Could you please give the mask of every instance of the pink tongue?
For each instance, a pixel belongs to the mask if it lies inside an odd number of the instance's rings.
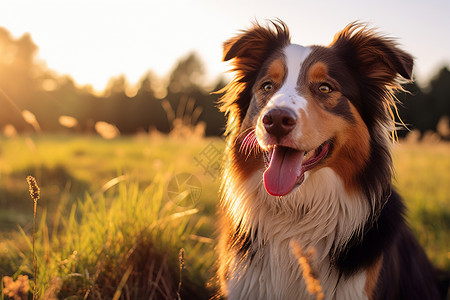
[[[264,173],[264,184],[268,193],[274,196],[283,196],[287,194],[292,190],[296,183],[297,179],[301,174],[302,161],[304,154],[304,152],[281,146],[275,146],[270,163],[270,164]]]

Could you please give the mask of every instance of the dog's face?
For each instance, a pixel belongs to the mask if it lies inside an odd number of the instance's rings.
[[[276,196],[286,195],[296,186],[304,182],[305,171],[314,171],[322,166],[334,164],[336,153],[340,152],[345,144],[346,151],[353,154],[354,163],[346,166],[337,164],[334,166],[337,170],[352,167],[356,164],[361,166],[368,159],[369,137],[368,130],[355,107],[346,95],[354,93],[352,84],[345,81],[343,73],[349,73],[330,48],[306,47],[290,44],[269,58],[261,70],[253,87],[253,95],[250,106],[243,123],[243,127],[256,128],[255,133],[260,147],[269,152],[266,170],[264,174],[264,184],[269,193]]]
[[[354,25],[341,33],[329,47],[312,46],[305,47],[289,43],[285,38],[281,42],[279,37],[283,29],[275,24],[276,30],[272,37],[259,26],[228,42],[225,48],[225,59],[235,58],[235,69],[241,86],[235,103],[238,110],[235,114],[241,135],[247,135],[243,143],[256,140],[260,148],[266,151],[265,160],[264,185],[268,193],[275,196],[284,196],[305,181],[305,175],[325,166],[332,168],[345,182],[347,188],[351,189],[359,173],[366,166],[371,154],[371,137],[373,129],[378,123],[383,122],[388,110],[384,93],[394,84],[398,73],[410,79],[412,66],[412,60],[410,56],[396,48],[390,40],[384,40],[370,32],[358,31],[354,33]]]

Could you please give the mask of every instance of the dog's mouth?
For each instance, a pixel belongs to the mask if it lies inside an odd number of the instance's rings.
[[[314,150],[307,152],[279,145],[275,145],[268,150],[264,155],[266,167],[264,174],[264,183],[266,191],[271,195],[276,196],[283,196],[289,193],[297,186],[301,185],[305,178],[305,172],[314,168],[325,158],[327,157],[331,149],[331,141],[326,141]]]

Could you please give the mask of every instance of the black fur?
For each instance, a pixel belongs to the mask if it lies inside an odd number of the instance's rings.
[[[408,227],[404,218],[405,208],[399,195],[393,191],[376,221],[368,225],[363,237],[355,236],[350,240],[346,247],[339,252],[332,260],[344,279],[349,276],[372,265],[382,256],[383,262],[374,295],[375,299],[441,299],[440,295],[436,285],[437,280],[436,273],[419,244]]]
[[[256,254],[256,250],[253,246],[253,241],[254,237],[256,237],[258,233],[257,228],[254,232],[253,239],[251,235],[252,230],[242,231],[241,222],[236,229],[230,241],[232,246],[231,248],[236,250],[241,259],[249,259],[250,264]]]
[[[350,109],[351,102],[363,120],[368,130],[370,155],[361,168],[353,174],[355,186],[366,195],[370,205],[371,212],[362,232],[355,232],[345,245],[335,245],[330,252],[331,266],[339,271],[341,281],[363,271],[376,270],[377,263],[381,260],[380,272],[369,279],[377,280],[372,295],[374,299],[439,299],[444,296],[439,294],[437,283],[437,274],[409,228],[404,217],[405,207],[399,195],[393,190],[391,185],[393,169],[388,134],[388,127],[392,122],[389,110],[391,106],[395,107],[392,91],[399,88],[398,74],[405,79],[411,79],[413,59],[410,55],[400,50],[392,40],[388,39],[355,23],[350,25],[338,35],[329,47],[314,46],[309,58],[305,60],[302,68],[308,68],[318,61],[327,61],[327,71],[344,97],[333,107],[324,107],[329,111],[344,118],[351,124],[355,125],[356,121]],[[242,177],[262,168],[263,155],[259,154],[252,158],[239,152],[239,134],[248,128],[240,128],[248,110],[253,114],[258,107],[255,103],[250,105],[259,72],[266,67],[271,55],[289,43],[289,33],[284,23],[274,23],[271,30],[258,25],[225,43],[224,60],[233,60],[236,78],[223,90],[227,92],[221,101],[221,107],[228,115],[229,150],[228,154],[231,159],[230,169],[238,176]],[[258,233],[257,228],[243,229],[240,223],[236,228],[228,229],[226,251],[233,251],[241,262],[251,263],[257,251],[257,246],[253,241]],[[298,84],[305,87],[306,72]],[[228,276],[226,268],[222,277]]]

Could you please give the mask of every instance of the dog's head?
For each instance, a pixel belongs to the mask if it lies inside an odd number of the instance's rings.
[[[273,22],[270,26],[264,27],[258,24],[224,44],[224,61],[231,60],[236,78],[226,87],[226,93],[222,100],[222,107],[228,114],[228,130],[237,148],[248,160],[250,149],[262,149],[265,163],[255,164],[255,168],[265,168],[264,183],[268,193],[277,196],[286,195],[305,180],[305,172],[313,172],[324,166],[331,167],[343,180],[347,188],[351,189],[358,184],[358,176],[371,160],[376,159],[376,145],[382,143],[388,122],[392,120],[391,116],[393,101],[392,91],[399,86],[399,77],[411,79],[413,61],[411,56],[398,48],[393,41],[355,23],[351,24],[335,36],[334,41],[328,47],[316,46],[305,47],[290,43],[289,31],[283,22]]]

